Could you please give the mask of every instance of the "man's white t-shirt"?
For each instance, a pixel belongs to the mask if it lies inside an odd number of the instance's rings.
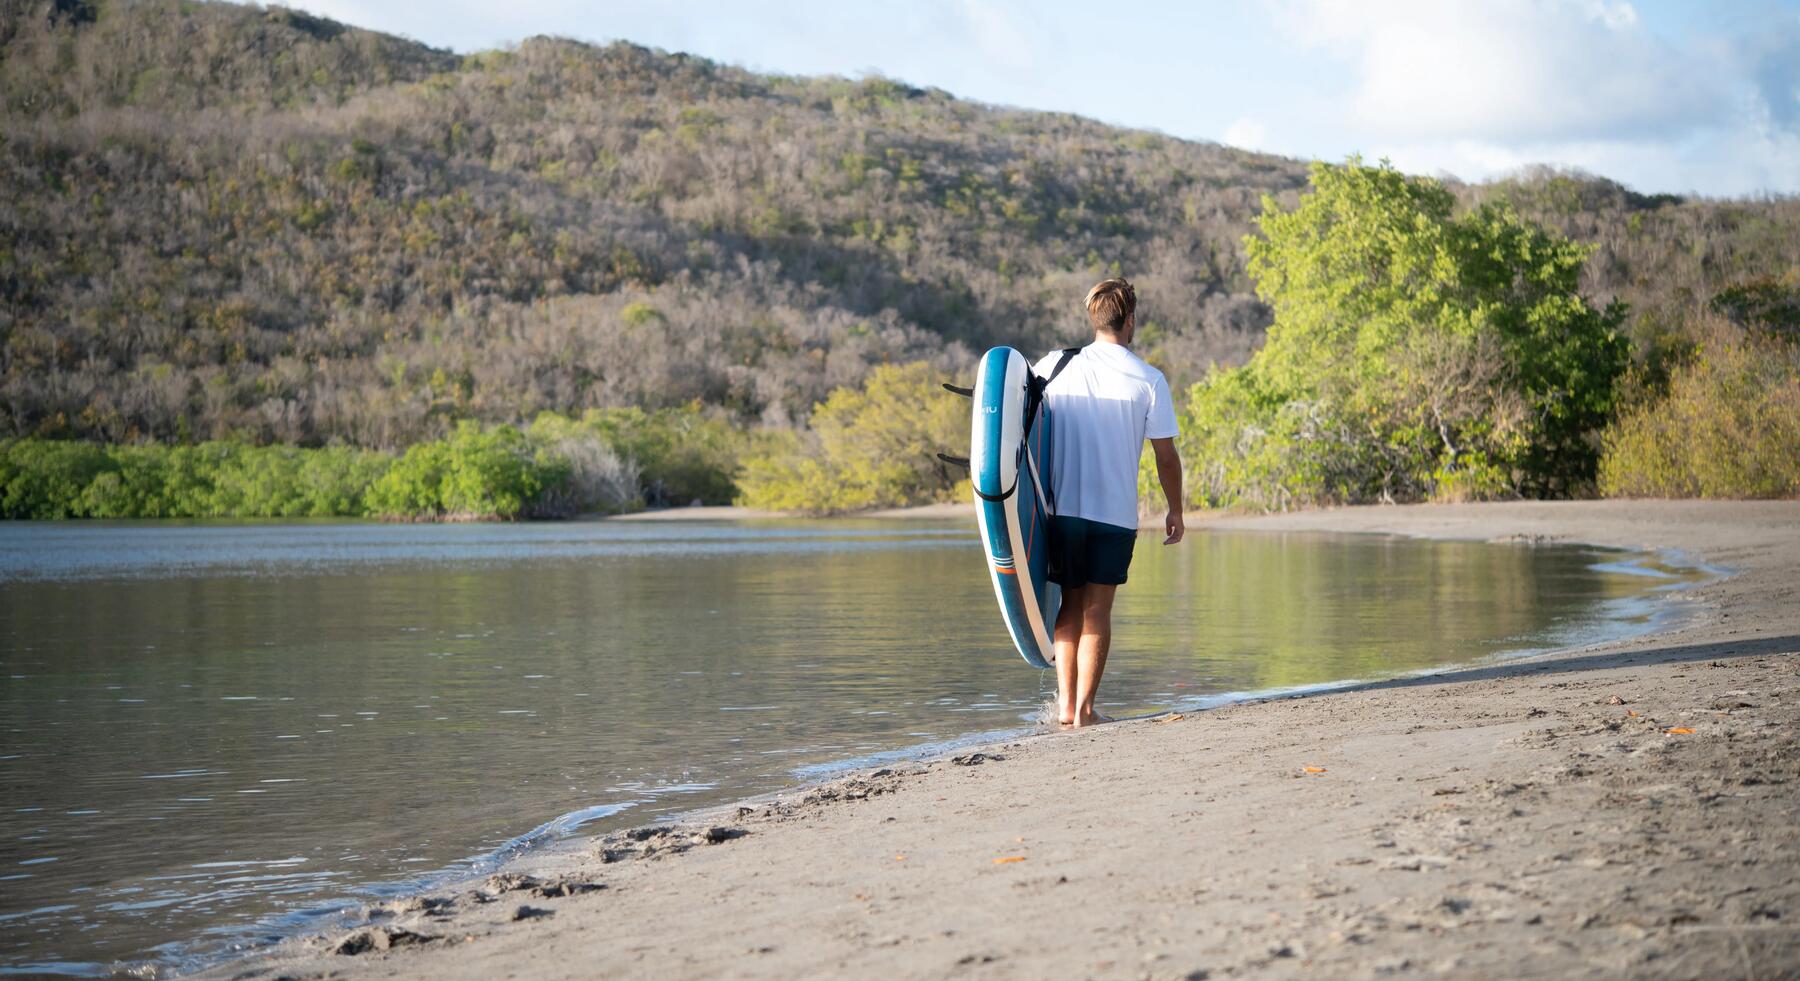
[[[1133,530],[1138,526],[1138,466],[1145,438],[1171,438],[1179,433],[1169,387],[1162,373],[1119,344],[1097,340],[1078,352],[1044,392],[1052,420],[1052,489],[1058,515],[1073,516]],[[1049,377],[1063,353],[1056,351],[1039,361],[1033,369],[1041,377]]]

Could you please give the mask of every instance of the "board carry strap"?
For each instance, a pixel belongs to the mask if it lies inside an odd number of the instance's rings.
[[[1033,372],[1028,381],[1028,388],[1023,427],[1025,432],[1029,432],[1048,387],[1081,349],[1076,347],[1061,350],[1061,356],[1048,377],[1041,379]]]
[[[1041,407],[1048,387],[1080,351],[1078,346],[1061,350],[1061,355],[1048,377],[1040,379],[1034,372],[1029,376],[1023,428],[1027,437]],[[1054,513],[1054,501],[1048,489],[1040,485],[1035,468],[1030,468],[1032,482],[1049,513]],[[1019,471],[1027,470],[1025,456],[1025,441],[1021,441],[1019,452]]]

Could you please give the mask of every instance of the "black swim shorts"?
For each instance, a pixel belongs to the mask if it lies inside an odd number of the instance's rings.
[[[1052,518],[1049,540],[1049,579],[1065,589],[1073,589],[1089,584],[1120,585],[1125,583],[1137,535],[1136,530],[1076,517],[1058,515]]]

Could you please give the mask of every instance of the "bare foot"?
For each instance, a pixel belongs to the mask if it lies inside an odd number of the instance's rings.
[[[1084,717],[1077,719],[1073,724],[1073,728],[1083,728],[1117,721],[1113,718],[1095,713],[1091,713]]]

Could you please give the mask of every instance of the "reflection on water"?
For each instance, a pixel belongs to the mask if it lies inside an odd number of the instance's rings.
[[[969,526],[845,521],[633,524],[612,522],[497,526],[65,524],[0,526],[0,963],[0,970],[37,966],[77,972],[117,962],[188,954],[294,927],[296,914],[416,886],[540,829],[540,838],[604,829],[776,788],[850,760],[1029,724],[1054,684],[1012,654]],[[1134,713],[1236,692],[1406,672],[1580,638],[1664,581],[1591,550],[1309,535],[1197,534],[1175,549],[1145,538],[1119,606],[1104,701],[1112,714]]]

